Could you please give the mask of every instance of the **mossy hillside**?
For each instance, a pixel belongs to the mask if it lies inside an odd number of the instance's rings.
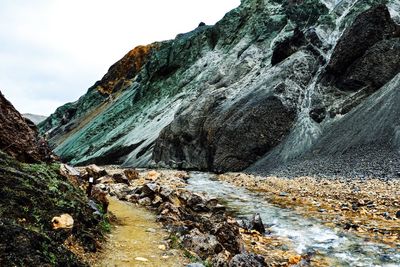
[[[87,251],[95,251],[98,243],[102,236],[102,231],[106,228],[107,222],[102,219],[94,218],[93,211],[88,205],[88,200],[82,191],[73,187],[65,178],[59,174],[59,164],[22,164],[6,156],[0,151],[0,193],[2,197],[0,201],[0,266],[12,265],[21,266],[51,266],[55,265],[72,266],[84,265],[63,244],[66,239],[72,235],[79,245]],[[51,226],[51,218],[68,212],[74,219],[74,229],[54,231]]]

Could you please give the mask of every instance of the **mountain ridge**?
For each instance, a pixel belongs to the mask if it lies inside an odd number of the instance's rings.
[[[339,2],[310,0],[298,1],[274,1],[246,0],[237,8],[227,13],[225,17],[214,26],[200,26],[191,32],[177,35],[176,39],[151,44],[149,49],[137,48],[140,57],[126,55],[123,59],[112,66],[107,74],[76,102],[61,107],[39,126],[42,133],[49,133],[51,144],[62,158],[74,164],[119,164],[138,167],[158,166],[219,172],[245,170],[271,173],[271,163],[284,166],[290,161],[304,157],[317,148],[329,151],[319,140],[332,139],[327,131],[354,110],[368,112],[358,107],[364,105],[391,80],[397,84],[396,75],[399,71],[398,28],[398,1],[364,1],[348,0]],[[352,47],[359,47],[358,54],[347,56]],[[398,144],[392,143],[387,147],[394,152]],[[111,84],[112,90],[105,89],[103,84]],[[386,49],[379,63],[374,63]],[[388,175],[395,175],[392,166]],[[355,145],[346,141],[349,149]],[[391,125],[383,124],[386,129],[395,126]],[[377,124],[380,118],[373,117]]]

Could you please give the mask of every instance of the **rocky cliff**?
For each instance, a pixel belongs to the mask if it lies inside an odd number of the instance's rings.
[[[22,116],[4,96],[0,93],[0,150],[1,150],[21,161],[26,162],[35,162],[43,160],[46,160],[46,154],[48,149],[45,143],[40,147],[37,128],[34,123],[28,119],[22,117]]]
[[[65,160],[75,164],[122,164],[126,166],[160,166],[221,172],[245,170],[266,173],[281,173],[284,169],[299,170],[299,174],[312,174],[327,173],[336,175],[342,164],[349,165],[348,173],[352,173],[352,166],[347,159],[375,162],[381,153],[390,157],[378,172],[368,173],[363,164],[353,174],[374,175],[392,177],[396,175],[399,161],[400,133],[399,106],[396,101],[399,97],[400,45],[400,0],[345,0],[341,1],[329,0],[243,0],[239,7],[227,13],[223,19],[213,26],[202,25],[190,32],[177,35],[175,39],[135,48],[110,68],[108,73],[91,87],[78,101],[64,105],[40,125],[41,132],[48,132],[55,152]],[[307,161],[313,168],[301,167]]]

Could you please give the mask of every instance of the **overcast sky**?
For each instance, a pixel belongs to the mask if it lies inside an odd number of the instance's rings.
[[[214,24],[227,12],[240,4],[240,0],[107,0],[0,0],[0,89],[20,112],[49,115],[59,106],[67,102],[75,101],[92,85],[104,75],[110,66],[137,45],[174,38],[177,34],[193,30],[202,21],[208,24]]]

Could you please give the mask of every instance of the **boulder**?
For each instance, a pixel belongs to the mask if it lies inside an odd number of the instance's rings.
[[[85,168],[88,177],[93,177],[95,180],[103,176],[104,176],[108,175],[106,171],[103,169],[94,164],[91,164]]]
[[[391,18],[388,8],[384,5],[379,5],[360,14],[351,26],[347,28],[339,40],[333,52],[330,60],[327,66],[327,72],[336,76],[340,76],[346,72],[347,68],[355,62],[359,58],[370,48],[381,40],[392,37],[397,28],[395,23]]]
[[[123,174],[121,173],[116,173],[115,175],[114,173],[112,177],[113,179],[116,183],[123,183],[129,185],[130,185],[129,179]]]
[[[205,234],[201,233],[198,229],[192,229],[189,234],[183,236],[182,245],[187,249],[197,254],[200,258],[204,260],[211,256],[217,254],[223,250],[222,246],[217,240],[215,236],[209,234]]]
[[[262,256],[253,254],[251,253],[242,253],[234,256],[231,260],[229,264],[229,267],[262,267],[267,266],[265,263],[264,259]]]
[[[394,38],[392,39],[383,40],[378,42],[366,51],[364,55],[354,62],[347,70],[341,79],[339,83],[340,88],[345,89],[357,90],[364,87],[369,87],[369,93],[374,92],[388,82],[400,72],[400,38]]]
[[[82,181],[81,180],[81,176],[79,171],[74,168],[70,166],[65,164],[61,164],[60,167],[60,171],[61,175],[67,178],[75,187],[79,187]]]
[[[124,170],[124,173],[127,178],[129,181],[139,179],[140,175],[139,177],[139,172],[135,169],[128,169]]]
[[[74,221],[71,215],[67,214],[63,214],[59,216],[57,216],[52,218],[51,222],[54,230],[59,229],[69,229],[73,228],[74,222]]]
[[[254,213],[251,223],[250,230],[255,230],[259,232],[261,234],[265,234],[266,231],[260,215],[261,214],[257,213],[255,215]]]

